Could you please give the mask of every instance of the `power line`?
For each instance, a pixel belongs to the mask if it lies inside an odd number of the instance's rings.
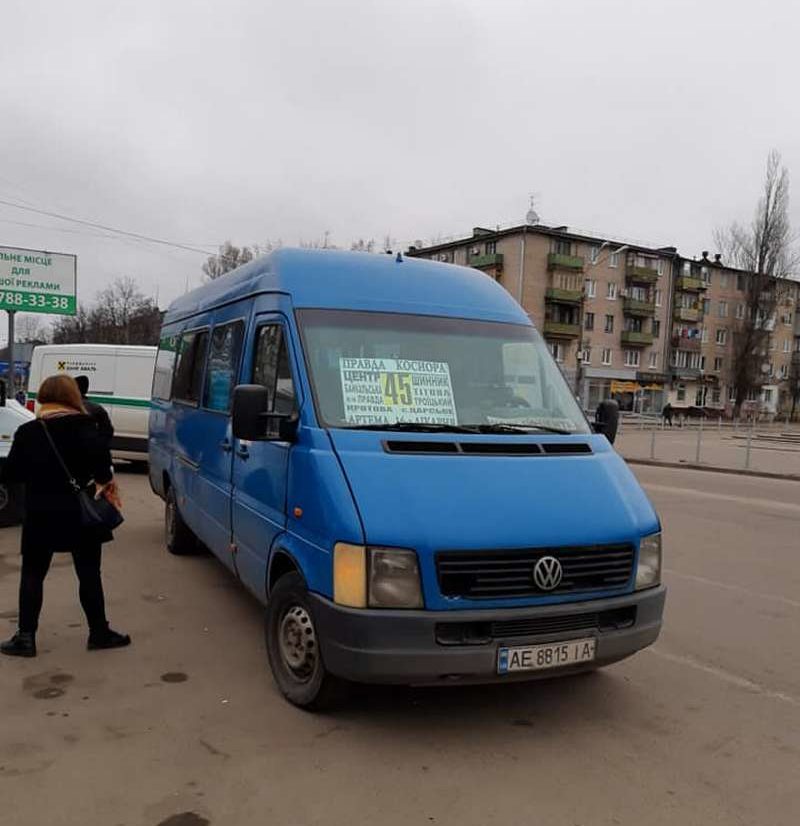
[[[0,198],[0,204],[14,208],[78,224],[147,242],[192,252],[206,256],[210,255],[209,251],[196,247],[121,229],[89,220],[68,216],[63,214],[10,201]]]

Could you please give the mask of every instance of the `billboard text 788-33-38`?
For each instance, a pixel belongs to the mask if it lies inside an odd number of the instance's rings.
[[[76,314],[76,259],[75,255],[0,246],[0,310],[15,310],[26,312],[71,315]]]

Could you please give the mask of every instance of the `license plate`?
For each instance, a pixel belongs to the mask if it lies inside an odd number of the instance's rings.
[[[585,638],[553,643],[518,647],[502,647],[498,649],[498,660],[497,667],[498,675],[515,672],[541,670],[593,661],[596,655],[596,638]]]

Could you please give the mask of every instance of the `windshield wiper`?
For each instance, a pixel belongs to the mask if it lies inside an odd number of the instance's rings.
[[[574,431],[542,425],[531,424],[493,423],[489,424],[464,425],[481,433],[522,433],[538,431],[552,433],[562,435],[571,435]]]
[[[415,432],[442,433],[469,433],[473,434],[482,432],[475,426],[464,426],[445,424],[414,422],[397,422],[395,423],[367,424],[360,424],[342,425],[340,429],[378,431]]]

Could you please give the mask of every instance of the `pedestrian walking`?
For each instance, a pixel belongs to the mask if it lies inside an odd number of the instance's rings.
[[[89,416],[94,422],[97,429],[105,443],[109,448],[114,434],[114,429],[107,411],[103,406],[92,401],[87,397],[90,384],[88,376],[82,375],[78,375],[75,379],[82,398],[83,406]]]
[[[673,409],[671,403],[667,402],[664,406],[662,410],[662,416],[664,420],[665,425],[673,426],[672,418],[673,414]]]
[[[101,573],[102,545],[114,537],[106,527],[86,527],[82,512],[80,490],[89,490],[120,507],[108,446],[85,410],[76,381],[65,373],[45,379],[38,391],[39,412],[36,419],[18,427],[0,478],[3,484],[23,484],[25,491],[25,511],[21,545],[22,563],[19,596],[18,631],[11,639],[0,644],[0,653],[31,658],[36,655],[36,636],[43,599],[43,587],[54,553],[70,552],[79,581],[79,597],[89,625],[88,646],[89,650],[122,647],[130,644],[130,637],[112,630],[106,618]]]

